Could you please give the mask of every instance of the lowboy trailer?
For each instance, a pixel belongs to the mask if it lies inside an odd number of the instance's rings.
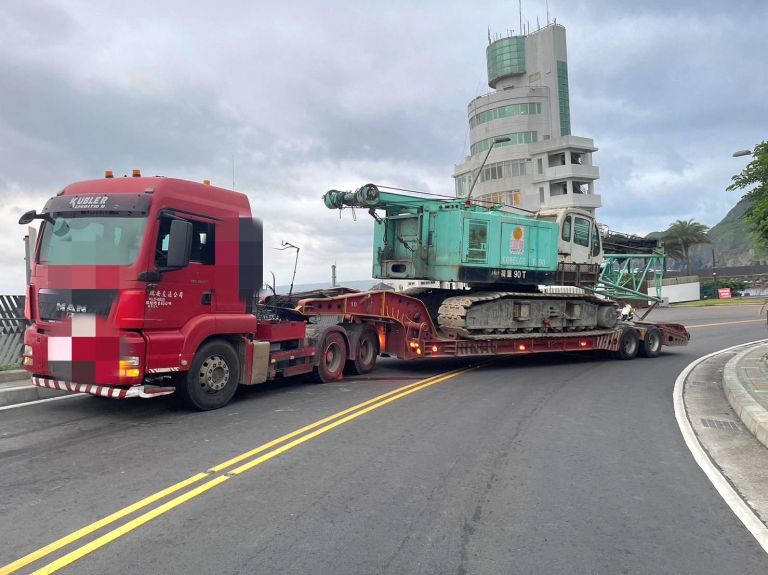
[[[336,316],[340,328],[346,333],[355,333],[354,344],[350,346],[353,358],[362,353],[364,358],[355,358],[369,372],[378,354],[392,355],[402,360],[479,356],[518,355],[547,352],[600,351],[612,352],[618,359],[632,359],[639,354],[645,357],[657,357],[661,352],[662,346],[686,346],[691,336],[683,325],[671,323],[631,322],[619,322],[614,328],[572,332],[550,332],[503,334],[491,334],[470,338],[445,337],[436,327],[423,300],[401,293],[385,291],[374,291],[348,294],[327,298],[304,299],[299,302],[297,310],[310,317]]]

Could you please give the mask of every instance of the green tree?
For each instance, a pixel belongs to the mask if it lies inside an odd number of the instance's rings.
[[[671,257],[685,262],[687,275],[691,275],[691,269],[689,251],[690,247],[696,244],[707,243],[711,243],[706,234],[708,227],[691,219],[687,220],[678,220],[671,224],[663,236],[663,241],[667,254]]]
[[[727,187],[728,191],[742,190],[754,185],[753,189],[748,190],[744,197],[750,200],[751,204],[745,213],[745,218],[756,238],[758,244],[768,249],[768,142],[764,141],[755,147],[752,153],[752,160],[741,173],[732,177],[732,184]]]

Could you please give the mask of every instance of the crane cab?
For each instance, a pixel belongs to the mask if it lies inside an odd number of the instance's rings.
[[[594,216],[585,210],[570,208],[540,210],[535,217],[539,220],[549,221],[557,224],[559,229],[558,244],[558,263],[601,265],[603,261],[603,251],[601,237]]]

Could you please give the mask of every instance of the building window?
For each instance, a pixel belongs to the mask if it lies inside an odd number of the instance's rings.
[[[519,103],[495,108],[478,113],[470,118],[470,129],[482,124],[494,120],[507,117],[511,117],[521,115],[534,115],[541,114],[541,103]]]
[[[467,195],[472,184],[472,175],[471,171],[456,177],[456,191],[457,197],[464,197]]]
[[[507,142],[498,143],[495,147],[500,147],[508,145],[512,145],[528,143],[533,143],[537,141],[537,131],[526,131],[502,135],[511,139]],[[481,140],[472,145],[470,149],[471,156],[488,150],[491,146],[495,138],[486,138],[488,139]]]
[[[487,208],[491,208],[494,206],[509,206],[509,207],[521,205],[523,200],[523,196],[519,190],[515,190],[510,192],[496,192],[484,195],[478,198],[475,202],[479,205]]]
[[[559,153],[557,154],[553,154],[548,157],[548,163],[549,167],[553,167],[562,166],[566,164],[565,153]]]
[[[537,166],[538,174],[541,175],[543,174],[543,159],[541,158],[540,157],[537,161]]]
[[[529,160],[513,160],[509,161],[501,162],[486,165],[479,177],[480,182],[491,180],[501,179],[505,177],[515,177],[531,175],[530,163]]]
[[[567,63],[563,61],[557,61],[558,90],[560,119],[560,128],[561,136],[571,135],[570,119]]]
[[[558,182],[550,184],[550,196],[554,196],[565,195],[567,194],[567,182]]]
[[[486,58],[489,83],[494,88],[499,79],[509,75],[525,73],[525,38],[521,36],[513,36],[498,40],[490,44],[486,50]]]
[[[540,203],[543,204],[545,203],[545,194],[544,187],[539,187],[539,191]]]

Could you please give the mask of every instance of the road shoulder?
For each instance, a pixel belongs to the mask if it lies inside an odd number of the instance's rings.
[[[690,365],[683,373],[676,386],[676,402],[682,404],[683,414],[677,414],[683,434],[697,461],[707,474],[715,487],[768,553],[768,448],[760,442],[744,424],[726,398],[724,391],[726,366],[736,358],[743,357],[743,349],[735,348],[712,354]],[[697,443],[705,457],[697,457],[696,448]],[[686,437],[686,423],[693,437]],[[708,471],[707,465],[713,466]]]

